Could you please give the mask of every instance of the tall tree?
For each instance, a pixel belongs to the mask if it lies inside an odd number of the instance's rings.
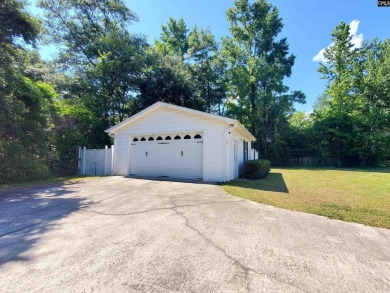
[[[184,60],[186,56],[188,48],[188,35],[189,31],[183,19],[177,20],[171,17],[166,25],[161,25],[162,31],[160,35],[160,40],[156,40],[155,45],[157,50],[164,55],[169,55],[179,57]]]
[[[55,94],[53,88],[42,80],[41,70],[44,66],[37,54],[26,49],[26,45],[35,45],[41,30],[40,22],[29,14],[23,9],[25,1],[5,0],[0,3],[0,87],[0,107],[2,111],[0,118],[0,183],[42,178],[50,175],[47,161],[47,157],[50,152],[50,134],[52,118],[54,110],[53,101]]]
[[[56,1],[52,0],[40,0],[40,7],[46,11],[46,22],[52,41],[60,44],[61,51],[57,62],[62,65],[62,73],[74,76],[70,79],[76,84],[67,86],[60,93],[62,97],[83,101],[83,105],[89,109],[96,118],[91,126],[90,136],[88,140],[88,146],[100,146],[110,143],[110,137],[103,131],[112,125],[121,121],[134,113],[134,100],[139,92],[139,84],[143,74],[144,62],[144,55],[147,45],[143,36],[132,34],[128,31],[128,26],[137,19],[136,15],[127,7],[122,0],[73,0]],[[72,90],[70,96],[68,90]]]
[[[288,93],[289,89],[283,82],[285,78],[290,76],[295,57],[294,55],[289,55],[289,48],[286,38],[279,39],[278,36],[282,29],[283,25],[277,8],[263,0],[257,0],[251,3],[247,0],[235,0],[235,6],[227,10],[227,18],[230,23],[231,37],[226,37],[223,41],[224,55],[229,63],[230,93],[233,99],[230,105],[230,113],[234,115],[250,129],[257,139],[257,147],[262,157],[270,159],[275,164],[281,164],[285,159],[285,153],[286,144],[284,138],[284,130],[287,124],[286,115],[294,111],[293,102],[305,103],[305,95],[299,91]]]
[[[141,93],[139,101],[139,105],[149,105],[157,101],[163,101],[200,110],[206,110],[204,98],[200,93],[200,86],[204,85],[199,83],[197,72],[198,63],[204,44],[194,43],[200,39],[194,37],[198,36],[196,28],[190,33],[183,19],[177,20],[171,17],[168,23],[162,26],[162,31],[160,35],[160,39],[155,41],[155,47],[149,51],[150,62],[145,79],[141,86]]]
[[[390,158],[390,143],[389,130],[390,118],[389,109],[390,55],[389,39],[382,42],[376,39],[370,42],[366,42],[359,50],[352,45],[349,25],[342,21],[332,32],[332,46],[325,51],[326,63],[321,63],[318,70],[328,82],[324,95],[328,98],[322,102],[322,107],[315,111],[315,129],[318,134],[319,142],[325,154],[334,158],[340,166],[373,165],[384,162]]]
[[[327,86],[322,98],[321,107],[317,108],[314,114],[315,119],[314,130],[317,135],[317,145],[321,146],[322,156],[332,158],[337,166],[347,166],[354,165],[358,160],[357,152],[353,152],[357,142],[356,130],[362,126],[355,111],[354,100],[356,97],[354,93],[353,63],[357,60],[358,52],[353,46],[351,41],[350,28],[347,23],[341,22],[333,31],[331,36],[332,44],[329,48],[327,48],[324,55],[326,62],[320,64],[318,70],[322,75],[321,78],[327,80]]]
[[[353,76],[352,72],[353,68],[353,63],[356,59],[358,50],[352,45],[352,37],[350,34],[350,27],[346,22],[342,22],[332,31],[332,45],[326,49],[324,55],[326,63],[321,63],[318,70],[322,75],[322,79],[328,80],[326,94],[331,97],[330,103],[332,104],[332,109],[341,113],[348,113],[352,107],[353,109],[353,99],[351,95],[353,87]]]
[[[364,126],[363,131],[358,132],[358,138],[359,146],[357,150],[362,161],[361,163],[374,165],[390,161],[390,64],[390,38],[383,41],[376,39],[365,43],[359,53],[359,60],[354,63],[354,86],[358,102],[354,99],[356,110],[359,114],[361,122]]]
[[[145,77],[141,83],[140,88],[141,94],[137,101],[139,110],[149,106],[158,101],[161,101],[181,106],[202,110],[202,103],[196,97],[194,94],[194,84],[191,73],[188,66],[184,63],[180,57],[168,55],[165,55],[154,49],[150,49],[149,52],[149,66],[145,73]]]
[[[14,61],[17,61],[24,58],[20,54],[22,49],[26,44],[35,46],[41,31],[41,22],[27,13],[23,8],[26,4],[26,1],[18,0],[4,0],[0,2],[0,49],[1,52],[0,57],[0,94],[5,94],[10,81],[9,78],[14,78],[14,69],[12,65]]]
[[[389,106],[389,84],[390,78],[389,57],[390,49],[388,39],[383,42],[376,40],[364,43],[362,48],[354,47],[350,33],[350,26],[343,21],[332,31],[332,45],[325,52],[325,63],[321,63],[318,70],[327,81],[327,86],[324,94],[327,98],[322,100],[322,105],[315,112],[315,122],[314,127],[318,135],[318,144],[322,146],[323,151],[326,155],[334,158],[340,166],[374,165],[384,161],[390,157],[389,138],[388,134],[390,121]]]
[[[219,56],[218,45],[210,30],[198,29],[195,26],[190,33],[188,39],[188,57],[191,61],[189,63],[190,68],[196,82],[195,93],[201,100],[205,107],[204,106],[205,111],[216,113],[222,116],[222,105],[226,96],[225,73],[225,65]]]
[[[164,59],[175,58],[183,63],[183,68],[186,67],[192,77],[191,88],[187,93],[191,92],[191,97],[188,97],[189,101],[186,103],[200,110],[220,114],[224,114],[224,102],[226,95],[226,64],[220,56],[217,43],[213,35],[209,30],[194,28],[190,31],[182,18],[178,20],[171,18],[166,25],[162,25],[162,31],[160,35],[160,39],[155,41],[155,51],[163,56],[170,56]],[[168,83],[166,87],[172,87]],[[166,81],[172,82],[171,78]],[[161,97],[161,99],[166,99],[166,97]],[[164,82],[163,78],[159,81]],[[179,89],[180,85],[175,88]]]
[[[47,26],[51,42],[57,44],[60,51],[60,56],[68,65],[75,66],[83,66],[87,64],[93,65],[97,63],[101,54],[99,45],[99,41],[103,38],[110,36],[114,30],[125,29],[128,25],[137,20],[136,14],[126,7],[122,0],[65,0],[61,1],[53,0],[39,0],[38,4],[45,12],[45,22]]]

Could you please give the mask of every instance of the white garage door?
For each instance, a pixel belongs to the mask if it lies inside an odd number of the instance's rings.
[[[203,159],[203,141],[200,134],[173,134],[175,135],[155,136],[151,137],[147,136],[134,138],[131,144],[131,175],[141,176],[164,177],[190,179],[202,179]]]

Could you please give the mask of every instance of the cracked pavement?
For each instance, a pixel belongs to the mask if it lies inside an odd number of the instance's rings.
[[[390,292],[390,230],[337,221],[314,215],[280,209],[230,196],[218,185],[184,182],[177,182],[115,177],[100,177],[65,185],[32,188],[26,190],[0,194],[0,292],[356,292]]]

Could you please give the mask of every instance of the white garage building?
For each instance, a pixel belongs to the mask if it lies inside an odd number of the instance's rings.
[[[165,177],[183,179],[191,179],[220,182],[238,178],[244,161],[255,157],[254,151],[250,149],[251,142],[256,140],[254,136],[236,120],[162,102],[158,102],[105,131],[113,136],[115,149],[113,168],[113,173],[117,175],[132,176]]]

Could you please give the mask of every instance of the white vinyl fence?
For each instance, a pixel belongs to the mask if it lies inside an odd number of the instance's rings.
[[[103,149],[93,149],[79,148],[78,159],[79,163],[78,165],[79,175],[96,175],[100,176],[105,175],[111,175],[113,170],[113,166],[114,146],[109,147],[107,146]]]

